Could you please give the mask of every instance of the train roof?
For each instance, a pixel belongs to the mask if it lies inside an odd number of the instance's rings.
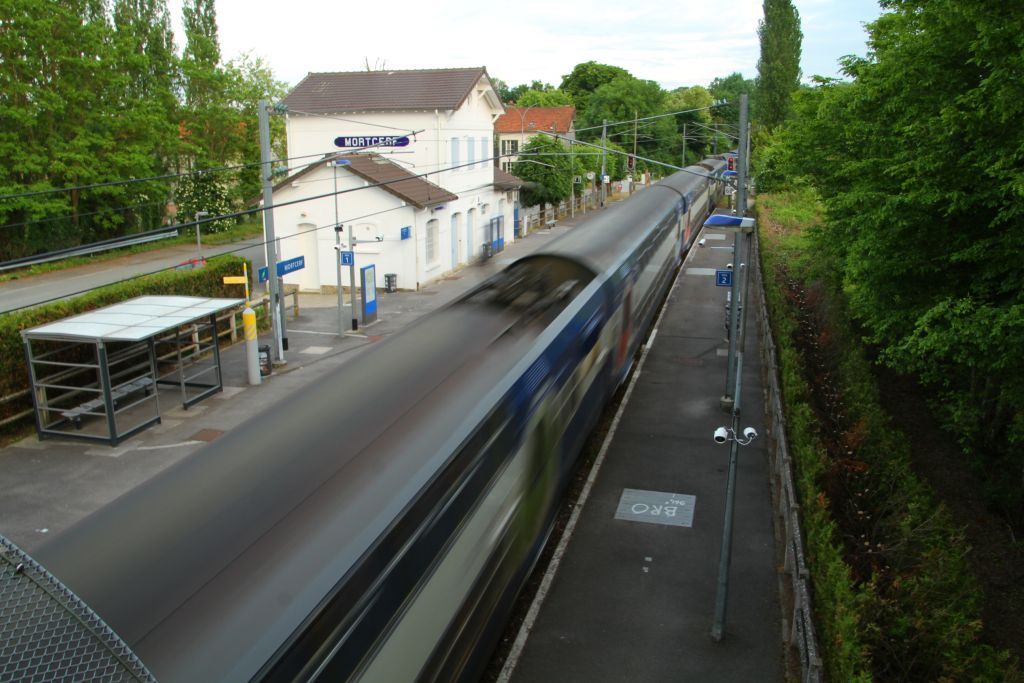
[[[699,190],[707,185],[709,173],[703,168],[691,167],[666,178],[630,198],[615,204],[598,214],[584,221],[571,231],[553,241],[543,250],[543,254],[552,254],[580,262],[600,276],[619,266],[624,254],[634,251],[638,243],[644,240],[674,207],[681,212],[685,211]],[[632,224],[633,230],[622,230],[624,221]]]

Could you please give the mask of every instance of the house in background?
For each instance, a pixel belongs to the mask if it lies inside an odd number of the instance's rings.
[[[501,168],[511,173],[512,164],[518,159],[519,152],[530,138],[539,131],[551,132],[575,140],[575,130],[574,126],[575,106],[547,107],[530,107],[522,108],[516,107],[508,107],[503,115],[499,116],[494,126],[495,139]]]
[[[396,273],[399,289],[415,289],[499,249],[509,240],[519,184],[503,175],[497,179],[492,159],[494,122],[505,111],[483,67],[460,69],[310,73],[282,101],[288,108],[286,123],[289,176],[278,185],[274,204],[291,203],[273,210],[281,259],[305,255],[307,272],[295,271],[284,278],[306,290],[331,290],[337,286],[335,226],[342,224],[345,245],[350,232],[356,237],[355,264],[357,268],[374,263],[379,287],[386,273]]]

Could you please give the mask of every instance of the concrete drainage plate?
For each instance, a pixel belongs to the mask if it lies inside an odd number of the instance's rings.
[[[224,432],[220,430],[208,429],[202,429],[190,437],[190,440],[195,441],[210,442],[221,436]]]

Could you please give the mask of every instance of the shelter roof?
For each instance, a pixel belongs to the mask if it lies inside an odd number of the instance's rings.
[[[521,188],[524,183],[520,178],[508,173],[497,167],[494,167],[494,177],[493,186],[500,190],[515,190]]]
[[[30,339],[59,339],[84,342],[117,341],[138,342],[243,303],[245,299],[233,299],[178,296],[143,296],[22,331],[23,336]]]

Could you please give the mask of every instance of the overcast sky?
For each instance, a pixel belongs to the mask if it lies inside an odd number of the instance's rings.
[[[512,3],[482,3],[474,8],[465,0],[346,2],[335,0],[295,0],[275,4],[270,12],[250,0],[216,0],[220,42],[225,61],[248,51],[263,58],[277,78],[293,86],[310,71],[360,71],[368,64],[394,69],[486,67],[489,74],[513,86],[538,80],[557,86],[576,64],[592,60],[625,68],[636,77],[656,81],[668,90],[683,85],[706,85],[714,78],[738,71],[748,78],[755,77],[759,50],[757,26],[762,16],[762,0],[589,0],[585,2],[524,0]],[[838,77],[837,60],[845,54],[866,54],[864,25],[881,14],[875,0],[795,0],[803,28],[802,74]],[[179,50],[185,42],[180,23],[181,0],[169,0]]]

